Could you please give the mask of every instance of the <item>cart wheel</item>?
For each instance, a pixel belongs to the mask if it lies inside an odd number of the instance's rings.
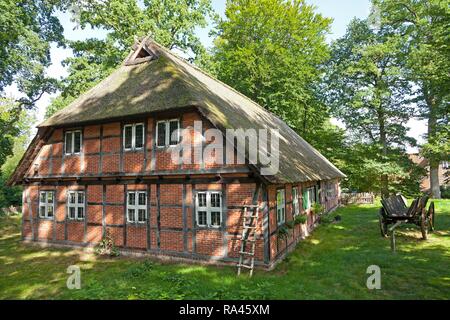
[[[428,210],[429,229],[429,231],[434,231],[435,227],[435,213],[434,202],[431,202],[430,206]]]
[[[381,214],[379,216],[379,223],[381,235],[383,237],[388,237],[388,225],[385,221]]]
[[[422,238],[425,240],[427,240],[428,231],[429,227],[429,220],[425,211],[424,209],[421,215],[420,224],[422,234]]]

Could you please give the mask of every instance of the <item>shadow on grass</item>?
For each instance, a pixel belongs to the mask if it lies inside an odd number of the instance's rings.
[[[163,263],[147,259],[125,258],[99,258],[79,250],[48,248],[42,249],[20,243],[20,221],[18,217],[0,219],[0,271],[2,275],[0,282],[0,298],[75,299],[292,299],[445,299],[450,296],[450,280],[448,268],[450,241],[450,201],[437,204],[436,232],[431,234],[428,241],[420,241],[420,229],[412,227],[404,227],[399,231],[397,253],[391,253],[389,239],[382,238],[379,232],[377,214],[379,206],[351,206],[339,209],[335,214],[341,215],[342,221],[336,224],[321,225],[310,237],[300,243],[296,249],[272,272],[257,270],[251,280],[245,276],[236,277],[234,267],[217,267],[185,264]],[[81,267],[82,273],[82,290],[67,290],[66,285],[67,276],[66,267],[75,264]],[[380,266],[382,273],[382,290],[370,290],[366,289],[367,267],[373,264]]]

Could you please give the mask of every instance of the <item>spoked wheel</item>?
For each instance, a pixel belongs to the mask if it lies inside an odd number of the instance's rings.
[[[384,237],[388,237],[388,225],[383,217],[380,212],[379,216],[379,220],[380,232],[383,238]]]
[[[431,203],[428,209],[428,215],[429,227],[429,231],[434,231],[435,227],[435,213],[434,202],[431,202]]]
[[[422,238],[425,240],[427,240],[428,231],[429,227],[429,220],[425,210],[424,209],[421,215],[420,224],[420,226],[422,234]]]

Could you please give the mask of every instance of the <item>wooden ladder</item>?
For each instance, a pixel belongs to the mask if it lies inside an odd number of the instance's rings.
[[[239,258],[237,275],[239,276],[241,273],[241,268],[249,269],[249,276],[252,276],[254,267],[255,251],[257,236],[256,230],[258,223],[258,205],[243,205],[244,210],[243,219],[243,227],[241,239],[241,245],[239,253]]]

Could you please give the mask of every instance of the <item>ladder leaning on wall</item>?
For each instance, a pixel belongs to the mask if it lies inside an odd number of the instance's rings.
[[[243,227],[241,239],[241,244],[239,254],[239,258],[237,275],[239,276],[241,273],[241,268],[249,269],[249,276],[251,277],[253,273],[255,256],[255,251],[257,238],[257,234],[256,230],[258,223],[258,205],[246,205],[242,207],[244,208],[243,218]]]

